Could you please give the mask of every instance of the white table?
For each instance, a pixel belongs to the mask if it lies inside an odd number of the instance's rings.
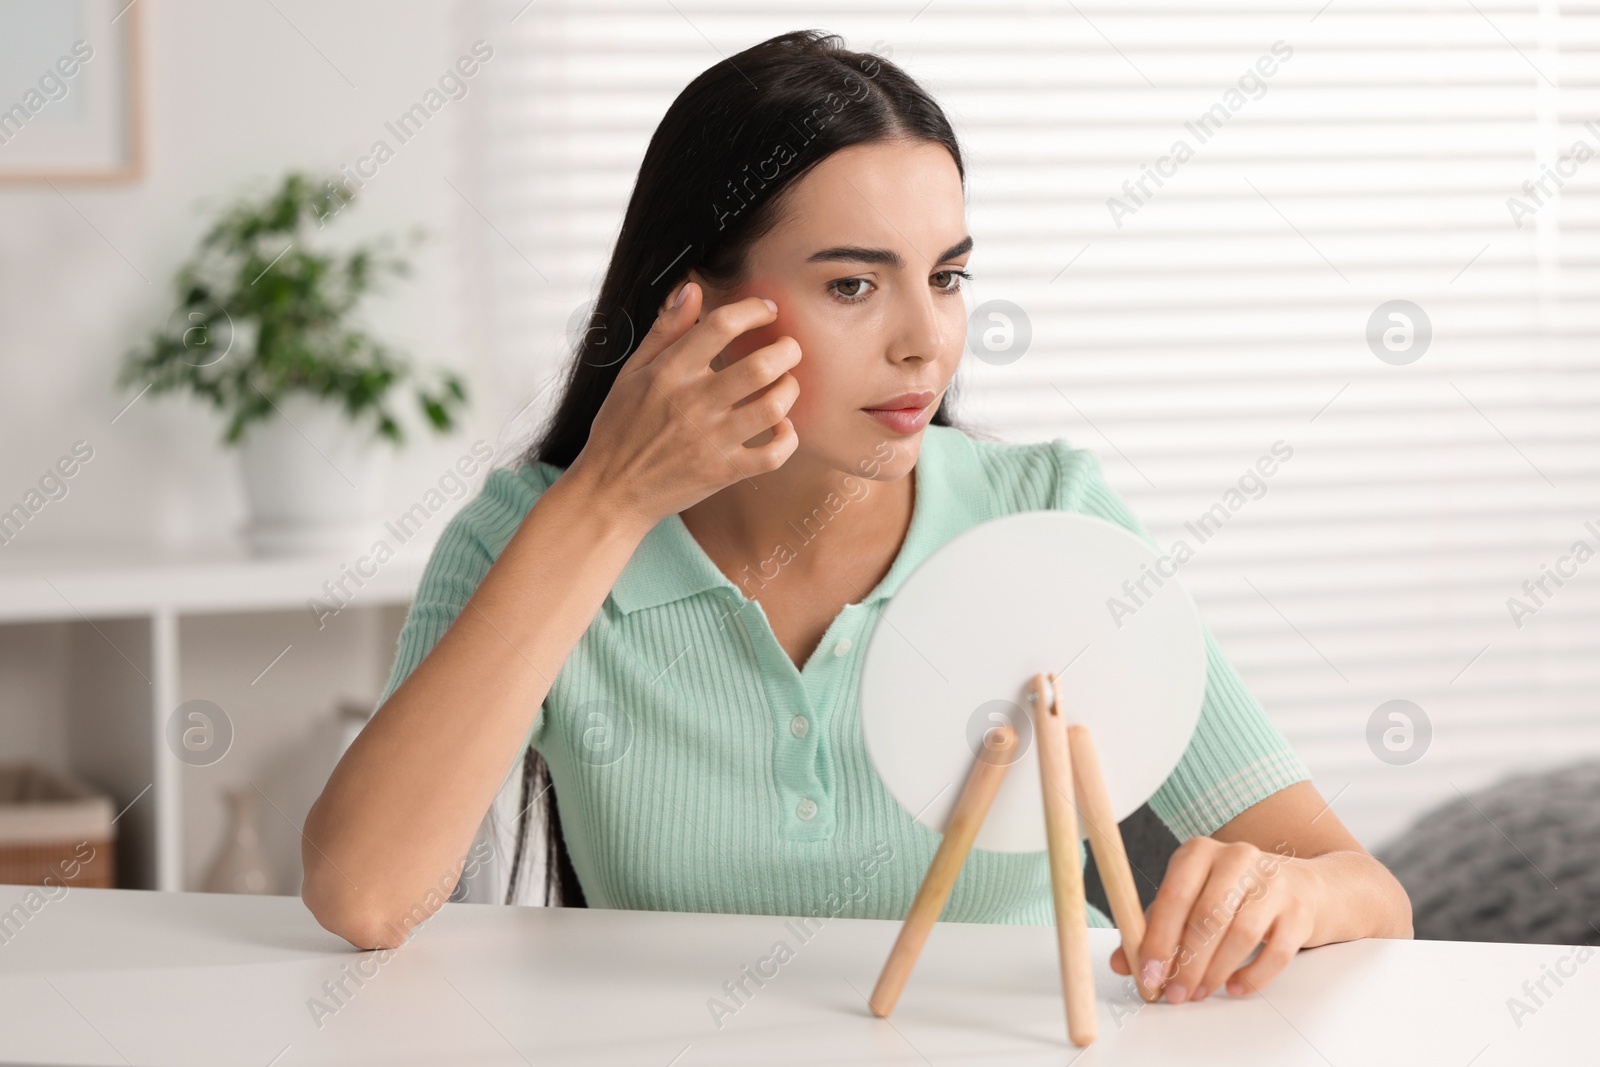
[[[944,923],[933,934],[892,1018],[876,1019],[865,1002],[899,926],[891,921],[831,919],[804,942],[782,917],[448,905],[383,963],[320,929],[297,899],[72,889],[15,927],[0,927],[0,1063],[270,1065],[327,1064],[618,1064],[685,1067],[702,1064],[1190,1064],[1367,1067],[1374,1064],[1473,1066],[1594,1063],[1600,964],[1557,946],[1368,940],[1305,951],[1261,995],[1234,1000],[1220,993],[1199,1004],[1142,1006],[1106,963],[1116,932],[1091,929],[1100,1007],[1100,1037],[1086,1052],[1067,1044],[1051,928]],[[781,939],[794,953],[719,1029],[707,1004],[746,964],[753,968]],[[1517,1024],[1506,1002],[1556,964],[1573,974]],[[371,976],[318,1025],[308,1002],[359,962]],[[0,914],[24,897],[23,887],[0,885]]]

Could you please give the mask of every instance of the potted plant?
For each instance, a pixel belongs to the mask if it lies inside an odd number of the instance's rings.
[[[222,443],[238,447],[251,517],[246,533],[255,550],[269,554],[331,550],[357,543],[380,500],[384,456],[377,444],[401,445],[407,436],[393,406],[399,392],[412,395],[428,428],[449,432],[467,398],[462,381],[449,372],[422,379],[401,355],[363,330],[355,319],[356,308],[385,278],[409,274],[408,264],[388,237],[338,250],[319,249],[318,233],[347,208],[354,195],[336,183],[291,171],[276,190],[262,199],[241,199],[221,215],[174,278],[179,304],[149,343],[126,354],[118,384],[158,393],[187,392],[208,402],[227,417]]]

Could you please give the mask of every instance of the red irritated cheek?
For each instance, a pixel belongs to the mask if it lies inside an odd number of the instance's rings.
[[[796,331],[791,302],[793,298],[784,285],[773,279],[756,277],[734,293],[730,301],[755,296],[772,300],[777,306],[776,318],[772,323],[746,332],[729,344],[723,353],[725,363],[732,363],[786,335],[801,342],[800,334]]]
[[[735,299],[757,296],[773,300],[778,306],[775,320],[769,324],[747,332],[734,340],[724,351],[724,365],[735,362],[754,351],[786,336],[791,338],[800,346],[801,360],[788,371],[800,386],[799,394],[788,413],[797,430],[802,431],[811,424],[810,408],[818,399],[816,387],[809,382],[810,372],[816,368],[808,367],[808,332],[802,317],[795,312],[794,296],[782,283],[770,278],[764,279],[757,277],[735,293]]]

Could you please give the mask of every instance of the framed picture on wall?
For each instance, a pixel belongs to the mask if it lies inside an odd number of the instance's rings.
[[[140,0],[0,0],[0,182],[133,180],[143,176],[144,148]]]

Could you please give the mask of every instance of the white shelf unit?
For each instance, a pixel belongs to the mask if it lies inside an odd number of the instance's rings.
[[[166,744],[167,719],[184,700],[208,696],[185,682],[207,665],[189,647],[206,646],[208,659],[233,655],[262,668],[283,670],[270,648],[241,648],[237,635],[265,630],[291,639],[324,642],[318,652],[323,663],[361,659],[354,694],[346,684],[344,698],[376,697],[377,681],[388,671],[395,637],[432,546],[418,538],[358,585],[346,577],[344,604],[327,596],[323,583],[340,581],[363,553],[358,548],[341,556],[253,558],[236,548],[178,552],[153,549],[0,550],[0,642],[13,643],[13,653],[0,658],[0,716],[63,714],[64,723],[9,724],[14,734],[60,733],[68,771],[111,793],[120,811],[117,839],[119,883],[170,891],[196,888],[192,863],[186,877],[184,780],[194,774]],[[339,695],[318,687],[329,672],[306,680],[287,672],[274,681],[290,681],[284,704],[323,711]],[[291,824],[274,828],[275,837],[299,845],[295,805],[273,803]],[[307,602],[313,596],[342,609],[325,624],[335,637],[326,638]],[[27,693],[54,693],[53,710],[19,706]],[[240,745],[247,724],[235,721],[234,746]],[[250,693],[241,676],[230,692]],[[28,628],[53,628],[47,641]],[[29,655],[48,646],[60,655]],[[297,855],[280,866],[297,870]],[[32,754],[8,752],[8,760]]]

